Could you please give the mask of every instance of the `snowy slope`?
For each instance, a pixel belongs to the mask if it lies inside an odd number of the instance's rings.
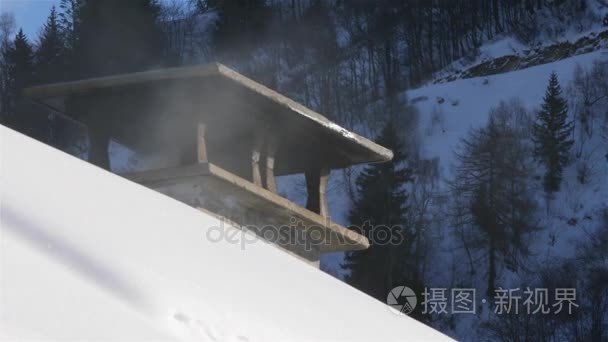
[[[540,107],[550,74],[555,71],[566,97],[568,93],[567,87],[573,78],[574,70],[577,65],[588,67],[595,61],[608,59],[608,55],[604,49],[590,53],[576,56],[556,62],[507,73],[484,77],[458,80],[446,83],[432,85],[408,91],[407,95],[421,113],[420,130],[422,141],[422,153],[425,158],[439,158],[441,183],[441,190],[446,190],[446,181],[453,179],[451,172],[454,164],[454,152],[471,128],[481,127],[487,123],[489,111],[503,101],[518,99],[532,114]],[[598,174],[586,185],[579,184],[576,179],[575,165],[571,165],[565,172],[561,191],[553,202],[550,212],[541,218],[540,226],[547,227],[535,237],[536,249],[541,248],[547,259],[553,256],[565,257],[574,252],[575,241],[584,234],[584,230],[596,223],[585,219],[596,216],[599,210],[608,206],[608,164],[603,162],[601,148],[596,151],[598,155]],[[438,124],[432,124],[433,112],[441,113],[442,121]],[[579,222],[578,229],[574,229],[566,222],[573,219]],[[538,191],[537,195],[542,203],[543,191]]]
[[[260,242],[244,246],[226,241],[213,242],[207,237],[211,227],[219,227],[218,220],[176,201],[60,152],[4,127],[0,126],[0,291],[0,339],[29,338],[45,340],[180,340],[189,339],[205,341],[397,341],[407,337],[414,340],[446,340],[445,336],[408,317],[397,315],[385,305],[270,245]],[[216,233],[239,233],[234,227],[222,226]]]
[[[572,79],[577,65],[589,68],[595,60],[607,60],[606,50],[602,50],[513,72],[484,77],[458,80],[446,83],[431,85],[408,91],[407,96],[420,112],[420,132],[423,158],[439,158],[440,172],[439,193],[446,194],[448,189],[447,182],[453,179],[454,152],[471,128],[484,126],[487,122],[490,110],[498,106],[501,101],[509,101],[516,98],[529,110],[531,116],[540,107],[551,72],[556,72],[565,95],[568,99],[568,86]],[[602,210],[608,206],[608,164],[604,155],[608,150],[604,142],[599,142],[599,146],[588,145],[589,152],[597,147],[595,159],[597,171],[587,184],[577,182],[574,164],[565,169],[561,190],[546,211],[542,209],[538,212],[539,225],[542,229],[530,237],[532,256],[525,265],[531,270],[555,260],[573,258],[577,242],[584,241],[599,222]],[[459,243],[453,240],[449,219],[439,223],[436,246],[438,253],[433,255],[434,260],[429,262],[432,270],[427,286],[445,287],[453,281],[452,274],[445,272],[446,267],[432,268],[433,265],[465,264],[457,259]],[[479,314],[471,317],[459,317],[457,324],[441,327],[443,331],[461,340],[475,340],[480,338],[475,332],[485,317]],[[506,288],[517,288],[525,279],[521,275],[504,270],[496,282]],[[539,183],[535,193],[538,203],[544,203],[544,193]],[[483,289],[486,283],[480,282],[473,285]],[[464,272],[455,271],[456,277]],[[536,170],[538,176],[543,170]],[[433,120],[434,116],[442,119]]]
[[[407,95],[410,101],[417,107],[421,114],[421,129],[423,153],[427,158],[439,157],[443,167],[442,174],[445,177],[452,162],[454,148],[471,128],[482,126],[486,124],[490,109],[497,106],[502,101],[508,101],[514,98],[518,98],[531,110],[537,109],[541,104],[550,74],[555,70],[564,90],[572,78],[575,66],[579,64],[586,66],[591,65],[594,60],[607,58],[605,50],[581,55],[555,62],[508,73],[484,77],[458,80],[446,83],[432,85],[408,91]],[[443,123],[434,127],[431,123],[431,118],[433,111],[440,111],[445,119]]]

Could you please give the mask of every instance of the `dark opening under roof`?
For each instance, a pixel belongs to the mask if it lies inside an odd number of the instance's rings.
[[[200,66],[171,68],[39,86],[26,89],[25,94],[36,102],[52,108],[86,125],[91,129],[104,129],[114,139],[135,149],[169,155],[190,150],[195,146],[198,122],[207,125],[207,135],[210,160],[219,160],[219,164],[229,165],[237,160],[249,161],[250,148],[256,131],[261,131],[276,138],[278,146],[275,170],[278,175],[300,173],[313,166],[339,168],[361,163],[388,161],[393,157],[391,151],[332,122],[325,117],[286,97],[218,63],[213,63]]]

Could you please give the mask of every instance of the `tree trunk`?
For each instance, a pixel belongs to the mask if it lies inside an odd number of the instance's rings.
[[[491,240],[490,243],[489,255],[488,262],[489,262],[488,267],[488,285],[487,292],[488,296],[493,296],[495,287],[496,275],[496,254],[495,245],[493,240]]]

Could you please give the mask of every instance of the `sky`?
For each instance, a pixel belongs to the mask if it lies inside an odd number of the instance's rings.
[[[17,28],[16,27],[17,32],[21,27],[32,43],[36,41],[40,31],[50,12],[51,7],[54,6],[59,10],[59,6],[60,0],[0,0],[0,13],[7,12],[14,14]],[[171,0],[160,0],[161,3],[169,2]]]
[[[6,12],[13,13],[15,17],[17,29],[21,28],[31,41],[36,41],[40,30],[50,12],[51,7],[54,5],[59,8],[59,0],[0,0],[0,12]]]

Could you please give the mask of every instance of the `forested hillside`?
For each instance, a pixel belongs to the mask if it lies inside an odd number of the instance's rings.
[[[378,0],[250,0],[238,1],[204,0],[178,1],[63,0],[50,14],[38,37],[26,37],[6,12],[0,18],[0,123],[77,155],[87,156],[87,133],[80,126],[51,111],[24,101],[20,91],[29,85],[164,67],[219,61],[260,82],[295,99],[344,126],[394,149],[398,158],[388,163],[335,171],[329,194],[332,217],[338,223],[358,225],[373,222],[363,233],[373,237],[376,226],[396,227],[404,239],[396,247],[373,243],[369,250],[324,258],[322,268],[383,302],[392,287],[406,284],[417,293],[420,305],[428,289],[475,288],[476,294],[475,313],[456,314],[416,308],[412,316],[460,340],[494,339],[507,341],[608,340],[608,82],[608,3],[602,0]],[[529,289],[549,289],[576,288],[575,312],[530,313],[524,304]],[[519,313],[497,314],[494,301],[500,288],[520,290]],[[280,191],[295,202],[302,201],[303,183],[297,176],[279,180]],[[145,157],[135,155],[124,163],[125,148],[117,148],[115,168],[135,167]],[[558,300],[545,297],[547,308],[556,308]]]

